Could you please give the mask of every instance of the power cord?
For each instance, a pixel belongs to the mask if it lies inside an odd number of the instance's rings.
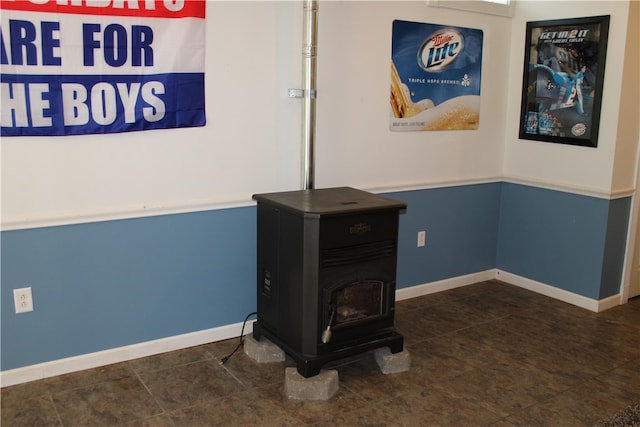
[[[251,316],[257,314],[257,312],[252,312],[247,315],[243,322],[243,323],[240,336],[240,340],[238,344],[234,350],[229,354],[221,359],[220,361],[220,365],[222,365],[226,363],[236,352],[242,345],[243,343],[243,339],[244,331],[246,323]]]

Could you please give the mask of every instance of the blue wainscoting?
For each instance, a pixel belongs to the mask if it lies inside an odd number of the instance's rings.
[[[1,326],[2,352],[1,370],[5,370],[240,322],[245,315],[255,310],[255,236],[256,232],[255,207],[233,209],[2,232],[2,322]],[[28,313],[14,314],[12,289],[32,286],[35,310]]]
[[[256,208],[252,206],[200,212],[1,232],[1,370],[5,371],[71,357],[239,323],[249,313],[255,310]],[[631,198],[613,201],[508,183],[487,183],[391,193],[385,195],[407,202],[408,210],[400,217],[398,288],[405,288],[486,271],[495,268],[596,300],[615,294],[619,289]],[[12,289],[32,286],[35,310],[28,313],[14,314]],[[417,248],[417,232],[426,230],[426,247]]]
[[[397,281],[399,289],[484,271],[495,268],[501,183],[489,183],[385,194],[408,204],[407,212],[401,216],[399,235],[398,268]],[[417,248],[417,233],[422,230],[426,231],[426,246]]]
[[[605,249],[603,265],[603,271],[600,292],[597,299],[602,299],[619,293],[623,275],[629,220],[631,212],[631,196],[610,201],[607,225],[607,237],[605,243]]]
[[[496,268],[536,281],[596,300],[619,293],[631,198],[610,200],[504,182],[502,188],[499,233]]]

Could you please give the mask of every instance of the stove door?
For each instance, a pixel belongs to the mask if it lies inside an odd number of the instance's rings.
[[[344,285],[332,290],[329,299],[330,310],[335,312],[329,315],[333,317],[332,328],[336,329],[346,326],[354,322],[360,322],[370,320],[384,315],[384,282],[377,280],[363,280]]]

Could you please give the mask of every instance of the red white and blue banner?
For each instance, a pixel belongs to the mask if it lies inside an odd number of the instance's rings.
[[[205,0],[0,0],[1,17],[0,38],[1,77],[0,82],[0,123],[2,136],[70,135],[110,133],[157,129],[205,126],[204,66],[205,44]]]

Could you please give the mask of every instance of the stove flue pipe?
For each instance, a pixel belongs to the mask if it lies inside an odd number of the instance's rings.
[[[303,47],[303,123],[302,137],[304,145],[303,150],[303,189],[313,189],[315,177],[315,127],[316,105],[316,68],[317,46],[317,24],[318,4],[318,0],[304,0],[304,23],[303,30],[304,34]]]

